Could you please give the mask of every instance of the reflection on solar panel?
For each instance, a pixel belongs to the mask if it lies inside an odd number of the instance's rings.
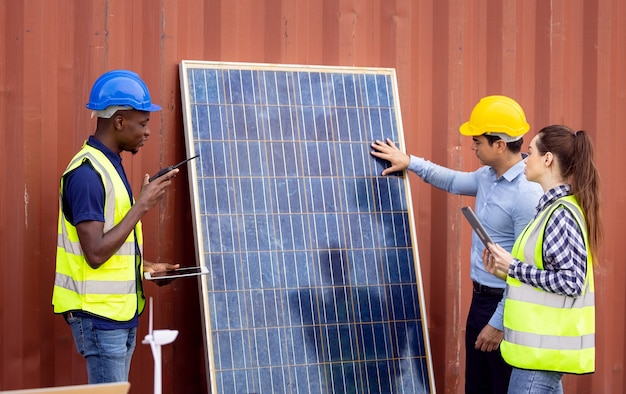
[[[433,380],[409,187],[405,176],[379,176],[386,164],[370,156],[370,142],[387,137],[403,144],[394,70],[182,61],[180,69],[188,156],[201,155],[189,167],[190,186],[194,209],[194,226],[199,264],[208,266],[210,274],[201,278],[210,391],[214,393],[412,393],[435,392]]]

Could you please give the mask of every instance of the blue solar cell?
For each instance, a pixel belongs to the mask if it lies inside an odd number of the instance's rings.
[[[214,393],[388,392],[425,393],[434,391],[424,318],[417,247],[412,226],[408,179],[400,174],[384,178],[379,175],[388,164],[371,156],[370,143],[375,139],[391,138],[401,144],[402,137],[393,70],[383,69],[332,68],[232,63],[182,62],[181,70],[187,150],[188,155],[201,154],[189,170],[200,264],[206,265],[211,275],[202,277],[206,336],[212,345],[206,349],[210,372],[209,390]]]

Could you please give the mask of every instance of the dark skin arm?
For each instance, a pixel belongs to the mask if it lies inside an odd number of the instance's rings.
[[[163,271],[168,271],[178,269],[180,266],[180,264],[160,263],[155,263],[147,261],[144,258],[143,265],[143,271],[153,273]]]
[[[179,268],[181,264],[159,263],[154,263],[147,261],[144,258],[143,265],[143,271],[152,273],[157,272],[174,270]],[[158,286],[162,286],[170,284],[175,279],[160,279],[153,282]]]
[[[156,179],[152,182],[148,182],[149,174],[145,175],[140,195],[135,203],[121,222],[105,233],[104,230],[104,223],[97,221],[85,221],[76,225],[78,235],[83,252],[88,263],[92,268],[97,269],[105,262],[122,246],[124,242],[141,218],[164,197],[166,190],[172,182],[171,179],[178,173],[179,169],[174,169],[165,175]]]

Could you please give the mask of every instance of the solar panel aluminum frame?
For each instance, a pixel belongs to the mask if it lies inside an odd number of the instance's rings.
[[[365,76],[378,76],[382,75],[388,82],[392,98],[392,113],[395,118],[396,136],[397,142],[401,149],[405,147],[403,136],[396,77],[394,69],[349,67],[312,66],[302,65],[274,64],[250,63],[218,62],[185,60],[180,63],[180,76],[182,105],[185,134],[185,140],[187,157],[192,157],[197,154],[201,154],[200,158],[189,165],[188,177],[189,181],[193,213],[193,228],[196,250],[196,258],[199,266],[207,266],[211,272],[211,267],[208,267],[206,246],[208,238],[206,220],[204,223],[201,216],[205,213],[202,206],[206,204],[206,200],[200,197],[203,189],[199,184],[199,172],[203,172],[203,165],[210,165],[207,161],[212,159],[199,152],[201,146],[196,139],[199,135],[199,130],[193,130],[197,126],[194,117],[198,115],[194,111],[194,107],[199,103],[191,98],[193,91],[192,83],[190,81],[190,75],[195,70],[213,70],[223,76],[230,72],[235,71],[268,72],[288,75],[302,73],[315,73],[325,77],[329,75],[344,75],[360,77]],[[422,343],[423,359],[426,370],[422,379],[427,381],[421,383],[426,385],[422,387],[424,392],[435,392],[430,346],[428,336],[427,323],[419,262],[415,229],[415,225],[412,212],[412,207],[409,183],[406,175],[400,174],[399,178],[403,186],[402,198],[408,212],[402,216],[402,220],[406,220],[410,247],[409,255],[414,264],[414,283],[410,283],[409,292],[417,292],[417,305],[419,317]],[[214,294],[211,284],[212,277],[214,273],[212,272],[208,275],[203,275],[200,279],[202,313],[203,327],[205,334],[203,338],[206,353],[206,359],[207,377],[210,378],[208,383],[210,392],[215,393],[226,392],[226,386],[223,382],[218,387],[218,381],[226,380],[219,376],[221,370],[216,367],[217,363],[222,364],[222,361],[217,359],[219,355],[215,352],[221,352],[224,349],[216,349],[216,342],[218,348],[220,343],[216,336],[216,331],[213,326],[216,320],[217,311],[211,311],[216,304],[213,298],[213,306],[208,296]],[[330,356],[330,360],[323,366],[319,382],[313,382],[325,385],[322,389],[333,391],[337,389],[333,385],[338,383],[334,381],[336,374],[333,370],[337,365],[341,364],[346,360],[342,360],[338,357],[334,358]],[[298,392],[298,387],[303,387],[301,381],[293,384],[293,380],[297,380],[300,376],[295,376],[293,365],[287,364],[283,366],[273,364],[264,366],[277,373],[276,371],[282,372],[282,380],[288,379],[289,392]],[[396,371],[397,376],[394,377],[391,384],[395,384],[397,392],[403,392],[403,382],[401,382],[404,378],[403,372],[396,370],[404,368],[402,365],[402,360],[387,360],[388,365],[393,365],[388,369]],[[325,322],[321,321],[315,321],[315,316],[309,322],[314,329],[317,336],[319,332],[327,333],[323,330],[328,330],[335,329],[335,325],[331,323],[324,327]],[[347,353],[365,358],[369,357],[365,350],[365,346],[378,346],[375,340],[371,343],[359,344],[360,348],[355,350],[351,348]],[[332,288],[333,294],[343,288],[346,292],[350,291],[354,297],[360,289],[355,290],[356,286],[337,286],[335,282],[334,286],[327,287],[325,291]],[[355,378],[357,384],[361,390],[366,389],[368,384],[372,384],[377,379],[373,378],[369,380],[357,380],[360,378]],[[251,389],[248,385],[246,390],[252,390],[255,392],[271,392],[268,390],[263,391],[262,382],[254,381]],[[371,362],[368,367],[360,366],[360,369],[354,374],[363,375],[370,374]],[[247,369],[253,369],[256,367],[249,365],[255,360],[244,360],[239,362],[245,365]],[[363,140],[356,143],[361,144],[369,151],[369,144],[373,141]],[[220,95],[225,92],[224,80],[221,80],[222,85],[216,85],[217,90],[220,90]],[[334,351],[327,337],[327,343],[326,356]],[[227,106],[232,104],[227,103],[226,95],[221,96],[219,100],[223,100],[220,105]],[[253,337],[253,328],[244,329],[248,337]],[[391,178],[389,177],[378,177],[379,174],[373,177],[376,178],[376,182],[384,182],[384,178]],[[347,308],[354,312],[358,306],[347,304]],[[230,305],[225,304],[220,312],[228,312]],[[379,161],[378,165],[379,173],[384,168],[384,164]],[[276,100],[281,100],[280,96],[285,94],[284,90],[281,94],[277,92]],[[313,365],[309,365],[310,371],[316,371],[317,366]],[[297,352],[295,350],[289,355],[295,359]],[[229,291],[223,291],[225,300],[229,294]],[[286,372],[287,376],[285,379],[285,371],[279,368],[291,368]],[[229,121],[235,123],[235,117],[232,115]],[[249,354],[253,357],[258,355],[249,350]],[[384,138],[382,134],[376,137],[378,140]],[[285,333],[291,326],[287,326],[283,328]],[[360,331],[354,331],[361,334],[365,325],[363,325]],[[259,145],[262,142],[267,142],[267,140],[259,139]],[[208,95],[208,87],[202,94]],[[233,359],[238,358],[240,354],[234,354]],[[383,336],[387,337],[388,333],[385,329]],[[379,367],[376,365],[376,372],[380,373]],[[349,322],[354,327],[358,323]],[[354,362],[364,362],[364,360],[359,359]],[[312,177],[311,179],[322,179],[319,177]],[[293,98],[287,100],[292,104]],[[377,389],[381,390],[380,381],[379,385]],[[337,309],[337,303],[332,305]],[[382,362],[377,359],[372,362]],[[228,390],[234,390],[230,385]],[[370,160],[376,160],[372,157],[369,157]],[[319,204],[324,205],[325,201],[323,201]],[[234,385],[238,382],[229,382]],[[274,375],[269,375],[271,380]],[[372,330],[372,335],[376,336],[374,332]],[[261,307],[266,308],[264,303]],[[230,351],[232,354],[233,350],[231,347]],[[230,380],[237,380],[236,377]],[[350,237],[354,234],[350,232]],[[252,302],[249,298],[247,302]],[[374,350],[378,353],[378,348]],[[254,374],[258,372],[248,372]],[[261,376],[260,371],[257,376]],[[318,311],[318,317],[321,316]],[[253,350],[257,348],[252,346]],[[244,353],[243,358],[247,356]],[[341,327],[338,323],[336,326]],[[384,345],[389,346],[386,342]],[[323,343],[321,347],[325,347]],[[250,265],[245,268],[250,268]],[[283,356],[281,353],[281,360]],[[328,382],[329,379],[333,381]],[[229,127],[235,127],[231,125]]]

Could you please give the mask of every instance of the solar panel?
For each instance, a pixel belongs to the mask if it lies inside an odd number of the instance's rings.
[[[207,365],[211,393],[422,393],[435,392],[408,179],[401,175],[380,177],[386,164],[370,155],[370,142],[388,137],[404,146],[395,72],[390,69],[182,61],[180,67],[187,156],[201,155],[188,166],[198,262],[211,272],[200,279]]]

